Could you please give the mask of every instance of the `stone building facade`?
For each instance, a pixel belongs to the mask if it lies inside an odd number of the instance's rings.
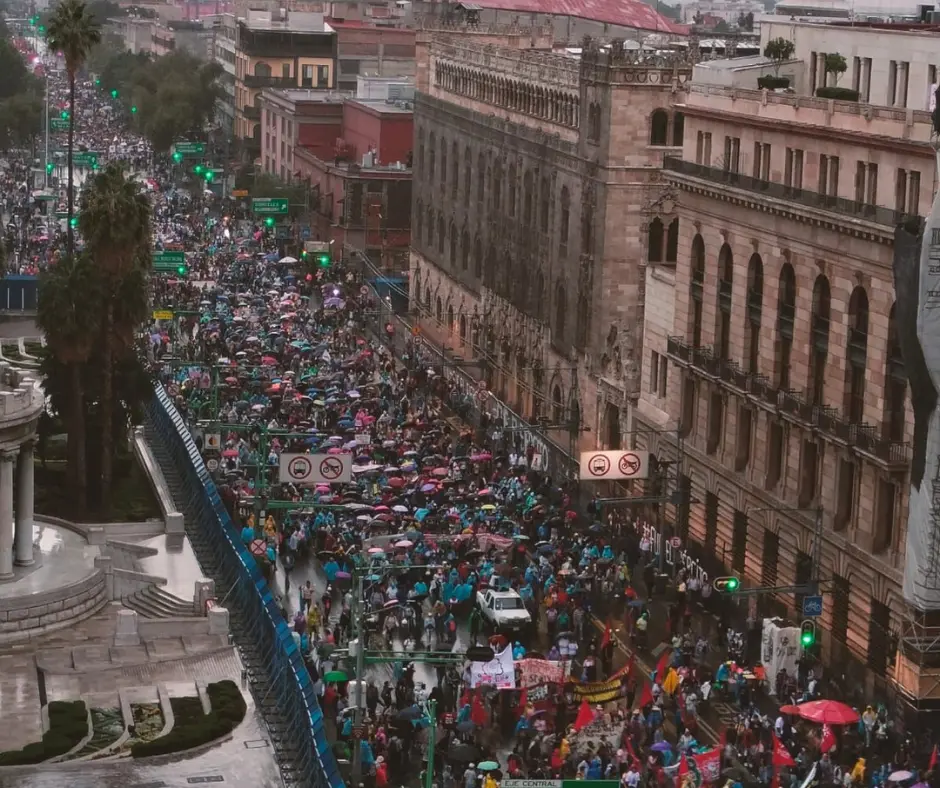
[[[528,421],[542,420],[551,438],[573,455],[580,446],[619,444],[628,402],[637,395],[643,314],[644,269],[651,253],[660,260],[675,259],[679,232],[675,201],[663,193],[660,171],[664,155],[679,153],[683,140],[683,117],[676,109],[691,71],[686,61],[649,57],[642,61],[616,41],[606,52],[587,40],[580,59],[552,53],[550,33],[474,27],[462,31],[418,31],[411,287],[411,307],[427,330],[457,352],[484,361],[481,370],[493,392]]]
[[[674,304],[648,311],[644,340],[643,376],[637,419],[641,425],[682,431],[681,474],[692,488],[688,518],[678,518],[679,536],[704,559],[740,575],[748,586],[793,586],[812,580],[816,516],[822,516],[819,574],[826,594],[821,622],[823,655],[839,661],[855,656],[854,688],[891,676],[907,609],[901,591],[913,421],[895,321],[893,266],[895,227],[907,217],[928,211],[937,187],[929,117],[925,112],[702,84],[698,69],[681,106],[686,131],[681,156],[665,161],[665,181],[676,191],[680,227],[676,265],[655,266],[647,272],[647,303]],[[796,621],[801,619],[801,594],[782,593],[761,602]],[[641,439],[662,458],[677,459],[674,431]]]

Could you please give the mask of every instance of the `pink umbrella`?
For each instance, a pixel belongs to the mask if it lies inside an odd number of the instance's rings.
[[[268,355],[262,357],[262,364],[267,365],[273,365],[277,363],[277,359]]]
[[[331,491],[330,487],[326,485],[319,485],[315,488],[315,492],[322,494],[329,494]]]
[[[405,549],[409,548],[413,546],[413,542],[409,540],[401,540],[395,543],[395,548]]]
[[[384,505],[380,505],[380,506],[375,507],[374,511],[377,512],[382,512],[386,513],[390,511],[388,507]]]
[[[233,449],[229,449],[222,452],[222,456],[227,458],[238,457],[238,451]]]
[[[378,547],[370,547],[367,552],[374,555],[377,554],[385,552],[382,548]]]
[[[448,475],[448,469],[443,467],[439,467],[432,470],[432,475],[439,477],[444,477]]]

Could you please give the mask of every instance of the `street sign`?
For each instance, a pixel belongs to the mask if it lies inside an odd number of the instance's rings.
[[[279,479],[282,483],[307,484],[319,484],[350,483],[352,479],[352,455],[328,454],[292,454],[284,453],[280,455],[279,468]]]
[[[215,472],[218,468],[219,464],[218,460],[214,458],[211,458],[206,461],[206,465],[207,469],[211,472]]]
[[[233,190],[230,195],[234,198],[243,198],[248,197],[249,193],[248,189],[241,189],[237,190]]]
[[[205,155],[206,149],[206,143],[200,142],[181,141],[173,144],[173,152],[185,156],[201,156]]]
[[[358,444],[363,445],[369,445],[371,442],[371,433],[361,433],[355,435],[355,439]]]
[[[181,251],[155,251],[152,256],[154,270],[159,271],[175,271],[178,266],[185,265],[185,252]]]
[[[206,433],[204,436],[204,445],[207,450],[213,450],[218,451],[221,447],[221,437],[220,433]]]
[[[256,198],[251,200],[252,213],[263,215],[287,215],[289,202],[287,198]]]
[[[154,320],[172,320],[174,316],[174,312],[171,310],[154,310],[152,314]]]
[[[580,479],[593,481],[631,479],[646,479],[649,475],[649,452],[643,451],[592,451],[580,453]]]
[[[93,167],[97,166],[98,160],[98,154],[94,152],[81,152],[73,154],[73,165],[77,167]]]
[[[821,616],[823,611],[823,598],[820,594],[813,596],[807,596],[802,599],[802,614],[804,618],[811,618]]]
[[[500,784],[501,788],[562,788],[563,780],[534,779],[511,779],[503,780]]]
[[[52,131],[67,131],[69,127],[69,121],[66,119],[58,118],[54,118],[50,120],[50,126]]]

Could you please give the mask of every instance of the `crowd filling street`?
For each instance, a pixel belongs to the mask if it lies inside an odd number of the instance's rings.
[[[812,648],[801,654],[798,628],[754,618],[739,628],[735,605],[694,561],[680,561],[681,545],[663,562],[660,522],[646,522],[641,509],[576,507],[571,487],[559,484],[523,434],[492,420],[465,422],[462,390],[398,324],[375,327],[380,304],[368,268],[335,252],[322,261],[286,245],[247,204],[219,196],[129,133],[88,77],[80,83],[80,142],[106,159],[124,159],[152,198],[155,251],[183,251],[185,266],[150,278],[154,321],[141,332],[141,351],[184,415],[245,542],[275,588],[335,733],[334,753],[366,788],[416,784],[492,788],[509,780],[608,780],[629,788],[645,785],[896,785],[908,788],[935,781],[933,742],[876,701],[843,703]],[[43,190],[30,183],[31,154],[13,152],[2,162],[3,208],[12,270],[30,274],[55,264],[64,247],[64,223],[55,217],[65,186]],[[48,64],[54,102],[62,96],[61,73]],[[357,649],[370,656],[364,674],[355,676]],[[487,659],[464,658],[478,645]]]

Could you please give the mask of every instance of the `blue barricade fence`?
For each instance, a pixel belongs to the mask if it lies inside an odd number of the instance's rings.
[[[195,524],[216,547],[221,572],[226,585],[231,587],[226,604],[244,613],[252,640],[264,655],[264,661],[273,682],[271,692],[288,724],[286,735],[294,739],[299,768],[305,781],[318,788],[343,788],[344,783],[327,737],[322,713],[310,677],[288,625],[282,616],[276,601],[256,562],[241,541],[239,533],[225,508],[187,427],[162,385],[158,384],[149,411],[153,426],[162,440],[181,476],[187,501],[199,515]]]

